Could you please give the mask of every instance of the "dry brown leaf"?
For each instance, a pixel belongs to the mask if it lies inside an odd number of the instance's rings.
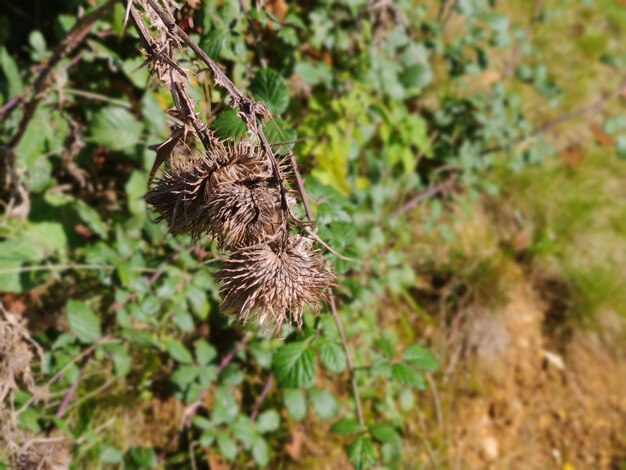
[[[174,130],[168,139],[160,144],[147,147],[156,152],[156,157],[151,170],[148,180],[148,188],[158,169],[161,165],[169,160],[174,149],[183,135],[183,128],[178,127]]]
[[[304,433],[299,429],[297,428],[292,431],[288,441],[285,444],[284,448],[289,457],[296,461],[300,460],[302,452],[302,448],[304,437]]]

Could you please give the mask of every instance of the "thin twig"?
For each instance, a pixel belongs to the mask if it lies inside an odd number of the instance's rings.
[[[349,371],[352,390],[355,403],[355,406],[359,422],[362,429],[365,429],[365,423],[356,376],[356,372],[349,348],[349,347],[342,323],[337,311],[335,301],[334,295],[331,291],[329,298],[329,302],[332,314],[339,333],[346,356]]]
[[[61,418],[65,412],[70,402],[73,398],[77,390],[80,379],[80,372],[76,379],[68,389],[64,395],[63,399],[57,410],[55,415],[57,418]]]
[[[442,192],[445,186],[445,182],[442,182],[423,191],[419,193],[413,197],[403,205],[392,213],[393,217],[398,217],[425,200],[435,196]]]
[[[250,415],[250,420],[254,422],[259,412],[262,405],[270,391],[273,383],[274,377],[274,373],[270,372],[267,378],[263,388],[261,392],[256,401],[252,411]]]

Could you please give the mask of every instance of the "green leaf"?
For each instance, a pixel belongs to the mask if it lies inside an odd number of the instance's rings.
[[[208,430],[212,430],[214,428],[213,423],[209,420],[201,416],[195,416],[193,417],[192,422],[193,425],[204,431]]]
[[[321,337],[317,344],[318,349],[321,361],[328,370],[335,373],[342,373],[346,366],[346,358],[345,353],[341,345],[327,340]]]
[[[278,382],[281,386],[291,388],[306,386],[312,384],[315,376],[315,366],[314,355],[307,342],[298,342],[290,343],[280,348],[275,354],[273,358],[273,368]]]
[[[199,369],[197,366],[189,365],[182,365],[175,370],[170,377],[171,381],[177,385],[183,390],[190,384],[195,381],[199,374]]]
[[[98,317],[88,305],[83,302],[73,300],[69,300],[66,305],[66,316],[70,331],[77,336],[81,342],[89,344],[94,342],[102,336],[100,321]]]
[[[208,447],[214,442],[215,438],[215,432],[212,430],[204,430],[201,435],[199,442],[202,447]]]
[[[215,394],[212,412],[212,421],[216,424],[228,423],[236,417],[239,411],[239,406],[229,389],[223,387],[218,387]]]
[[[146,204],[144,198],[147,185],[147,176],[145,173],[137,171],[133,171],[125,186],[125,190],[127,195],[127,202],[130,213],[134,215],[142,215],[146,213]]]
[[[247,129],[243,120],[239,117],[234,109],[226,109],[220,113],[210,126],[213,129],[216,136],[222,138],[230,138],[239,139],[245,136]]]
[[[405,69],[401,74],[399,78],[402,85],[408,88],[413,87],[422,88],[428,85],[432,79],[432,71],[428,63],[417,63]]]
[[[172,316],[172,322],[180,329],[185,332],[190,332],[194,330],[194,325],[193,318],[189,312],[185,311],[179,311]]]
[[[113,447],[107,446],[101,449],[100,454],[100,462],[108,464],[123,464],[123,455],[120,451]]]
[[[270,144],[283,144],[281,145],[273,145],[272,147],[279,155],[287,155],[293,148],[295,144],[290,142],[296,141],[297,135],[297,131],[288,125],[285,121],[280,118],[273,118],[265,123],[263,127],[264,134]]]
[[[261,466],[265,466],[269,463],[270,455],[270,448],[266,440],[261,437],[262,436],[257,436],[255,440],[253,445],[252,450],[253,457],[256,463]]]
[[[91,135],[94,142],[115,151],[123,150],[133,146],[139,142],[143,129],[143,124],[137,121],[129,111],[121,107],[111,106],[103,109],[95,115],[90,124]]]
[[[392,377],[401,383],[419,388],[420,389],[425,389],[425,383],[423,378],[416,370],[409,366],[400,362],[399,364],[393,364],[391,369]]]
[[[334,417],[338,411],[338,405],[334,396],[327,390],[316,388],[314,388],[309,391],[309,397],[313,405],[313,409],[318,416],[324,419],[328,419]]]
[[[126,350],[121,344],[110,344],[106,345],[106,349],[110,351],[111,355],[114,365],[115,373],[116,377],[121,378],[127,375],[130,369],[132,363],[132,359],[130,355]]]
[[[396,444],[401,441],[400,437],[396,430],[391,426],[387,425],[383,423],[378,423],[369,426],[369,431],[372,436],[381,443]]]
[[[240,415],[229,424],[229,429],[233,435],[238,440],[243,444],[246,449],[249,449],[252,445],[256,436],[255,430],[253,425],[251,421],[247,416]]]
[[[195,354],[197,363],[204,366],[208,365],[215,357],[216,357],[217,353],[214,347],[205,340],[201,339],[194,343]]]
[[[289,416],[296,422],[301,421],[306,416],[307,410],[306,400],[304,391],[297,389],[285,389],[283,392],[283,399]]]
[[[413,344],[405,349],[402,356],[405,361],[409,364],[424,370],[427,371],[434,371],[439,368],[439,364],[435,357],[424,347],[418,344]]]
[[[72,203],[76,209],[80,218],[91,230],[102,238],[106,238],[108,230],[106,224],[102,220],[99,213],[97,211],[80,200],[74,200]]]
[[[218,59],[220,53],[228,36],[228,32],[224,30],[212,30],[205,36],[200,44],[202,48],[206,53],[209,57],[215,60]]]
[[[191,354],[183,344],[179,340],[173,339],[166,339],[164,342],[166,348],[171,357],[172,357],[177,361],[183,363],[189,364],[193,363],[193,359]]]
[[[280,422],[280,416],[278,412],[274,409],[270,409],[265,411],[258,416],[256,423],[256,429],[261,433],[269,432],[274,431],[279,428]]]
[[[395,352],[393,345],[388,341],[385,339],[379,339],[374,341],[374,343],[388,359],[392,358]]]
[[[130,455],[135,464],[140,468],[149,469],[156,467],[157,457],[155,452],[152,448],[141,447],[139,448],[135,448],[130,451]]]
[[[250,91],[253,96],[264,103],[272,114],[280,114],[287,108],[289,101],[288,90],[285,82],[278,72],[271,69],[261,69],[256,75],[250,86]]]
[[[6,79],[8,86],[8,90],[7,100],[14,97],[22,95],[23,91],[23,85],[17,65],[13,59],[8,53],[5,47],[0,47],[0,67]]]
[[[356,420],[351,418],[343,418],[334,424],[331,428],[331,432],[341,435],[345,435],[355,433],[361,431],[361,427],[360,423]]]
[[[237,453],[237,446],[235,442],[224,432],[217,432],[217,441],[220,452],[225,459],[229,461],[234,461],[236,457]]]
[[[358,438],[348,447],[347,452],[348,458],[355,468],[355,470],[360,470],[372,466],[375,461],[375,455],[373,445],[370,439],[363,437]]]
[[[251,353],[258,365],[263,368],[266,369],[270,367],[272,363],[272,352],[269,346],[266,342],[256,342],[251,345],[250,350]]]

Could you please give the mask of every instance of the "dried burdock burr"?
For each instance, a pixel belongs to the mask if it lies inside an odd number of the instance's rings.
[[[233,142],[215,142],[213,151],[204,155],[183,157],[172,159],[169,166],[146,195],[146,201],[155,208],[160,215],[157,220],[167,220],[171,234],[189,233],[196,239],[204,234],[211,234],[222,247],[236,247],[257,244],[274,235],[281,229],[280,218],[280,194],[270,168],[259,145],[253,141]]]
[[[324,297],[326,289],[331,288],[334,281],[334,277],[325,259],[317,252],[313,250],[309,239],[297,235],[291,237],[285,242],[278,242],[240,249],[232,253],[223,266],[219,274],[222,285],[220,292],[223,300],[222,307],[224,312],[234,314],[239,322],[243,323],[251,319],[263,326],[278,328],[284,323],[291,321],[301,327],[303,310],[306,304],[314,309]]]

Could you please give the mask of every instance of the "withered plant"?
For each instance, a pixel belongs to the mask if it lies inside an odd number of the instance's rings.
[[[265,328],[278,329],[284,322],[292,322],[301,327],[304,305],[314,308],[325,298],[335,279],[329,265],[313,245],[310,235],[314,233],[310,225],[297,219],[291,212],[297,201],[289,187],[285,162],[281,162],[262,131],[261,122],[272,119],[266,107],[240,92],[222,71],[175,23],[170,13],[174,5],[167,2],[158,3],[154,0],[137,0],[126,3],[128,14],[138,30],[146,57],[146,64],[163,85],[169,88],[175,104],[172,114],[180,119],[181,124],[173,129],[169,139],[155,148],[157,154],[145,200],[159,213],[158,220],[165,220],[172,234],[190,234],[195,240],[205,235],[213,238],[225,253],[226,259],[218,276],[222,283],[223,311],[233,314],[239,322],[254,320]],[[244,121],[248,131],[244,140],[219,139],[196,114],[193,101],[184,89],[190,76],[179,64],[176,52],[185,47],[192,49],[211,70],[216,85],[223,87],[230,96],[230,104]],[[153,178],[160,164],[167,165],[161,176]],[[299,186],[301,200],[306,204],[303,187]],[[195,139],[200,142],[200,150],[193,150]]]

